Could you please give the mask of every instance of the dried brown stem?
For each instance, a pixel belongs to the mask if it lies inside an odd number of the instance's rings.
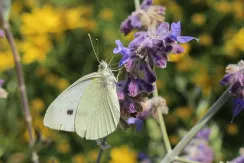
[[[19,54],[17,50],[15,45],[13,35],[10,26],[8,22],[5,22],[3,26],[5,33],[6,37],[11,48],[14,59],[15,66],[18,80],[19,89],[21,96],[21,101],[23,106],[23,110],[27,127],[27,129],[29,137],[29,145],[31,150],[33,150],[33,147],[35,143],[35,139],[34,132],[32,124],[32,116],[31,116],[28,102],[28,98],[26,92],[25,84],[22,66],[21,63],[21,59]],[[34,151],[32,151],[32,160],[34,163],[38,163],[39,161],[37,153]]]

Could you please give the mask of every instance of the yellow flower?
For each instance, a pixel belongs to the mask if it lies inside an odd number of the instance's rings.
[[[86,163],[86,160],[83,154],[78,154],[72,157],[72,163]]]
[[[63,10],[61,15],[60,16],[60,20],[62,20],[63,24],[64,31],[65,30],[70,29],[74,29],[80,27],[84,27],[85,25],[87,20],[86,19],[82,17],[82,10],[84,9],[80,8],[72,8],[70,9],[65,9]]]
[[[200,13],[198,13],[194,14],[191,18],[192,22],[197,25],[202,25],[206,23],[206,19],[205,15]]]
[[[184,48],[184,52],[179,54],[169,54],[168,59],[170,62],[177,62],[181,60],[183,58],[184,58],[185,55],[189,54],[190,50],[190,45],[187,43],[183,44],[180,45]]]
[[[96,160],[98,155],[98,151],[97,150],[93,150],[88,153],[88,157],[91,161],[95,161]]]
[[[243,44],[244,40],[244,28],[242,28],[242,30],[241,28],[235,36],[234,35],[233,41],[234,41],[236,46],[238,49],[239,50],[244,52],[244,48]]]
[[[202,88],[203,93],[206,97],[207,96],[211,93],[211,87],[213,84],[214,80],[210,78],[210,77],[206,69],[207,68],[202,66],[201,68],[199,65],[199,70],[201,71],[196,72],[195,77],[194,75],[193,79],[195,82],[195,84]]]
[[[30,13],[26,13],[22,14],[21,19],[22,20],[21,33],[26,34],[46,33],[49,32],[60,32],[61,27],[60,29],[61,24],[57,10],[50,5],[45,5],[41,8],[34,8],[34,10]]]
[[[239,131],[239,129],[237,125],[232,123],[230,124],[228,124],[226,129],[228,134],[232,135],[236,135]]]
[[[57,82],[57,87],[59,90],[63,90],[69,86],[69,82],[65,79],[59,79],[58,84]]]
[[[113,14],[112,10],[109,9],[109,8],[105,8],[101,10],[99,14],[99,17],[104,20],[112,20],[113,18]]]
[[[235,15],[237,19],[239,19],[243,20],[244,18],[244,6],[242,1],[235,1],[232,3],[232,7],[234,14]]]
[[[38,69],[37,67],[36,74],[38,76],[42,76],[47,74],[48,72],[48,70],[46,68],[40,67]]]
[[[45,61],[47,53],[48,53],[52,46],[51,47],[51,43],[47,35],[33,35],[31,36],[25,37],[24,41],[20,43],[20,49],[23,53],[23,57],[22,59],[24,64],[29,64],[36,61],[41,62]]]
[[[69,143],[65,140],[62,140],[61,143],[60,141],[56,147],[58,151],[58,152],[63,153],[69,153],[70,151],[70,147]]]
[[[4,52],[0,51],[0,62],[1,60],[0,68],[0,72],[1,72],[14,67],[14,63],[13,56],[11,52],[12,51],[6,51]]]
[[[188,107],[179,107],[175,110],[177,111],[175,112],[178,117],[182,119],[186,119],[190,118],[190,117],[192,114],[192,109]]]
[[[54,74],[50,73],[51,74],[47,74],[45,78],[46,82],[51,85],[55,86],[58,82],[58,76]]]
[[[50,157],[47,161],[47,163],[60,163],[60,162],[57,158],[53,157],[51,159]]]
[[[36,98],[32,100],[30,104],[31,108],[39,112],[43,110],[45,106],[45,105],[42,99],[38,98]]]
[[[192,70],[191,66],[188,65],[193,65],[193,61],[191,57],[189,56],[185,56],[179,63],[178,61],[176,66],[178,70],[183,71],[187,71]]]
[[[231,3],[230,3],[226,1],[221,1],[216,3],[215,4],[215,9],[219,12],[223,14],[227,14],[227,13],[231,12],[232,8],[231,10]]]
[[[208,46],[212,44],[212,37],[208,34],[204,33],[200,35],[199,38],[200,42],[199,40],[199,44],[206,46]]]
[[[129,148],[129,147],[125,145],[120,147],[114,148],[112,149],[110,155],[111,155],[111,159],[110,163],[135,163],[138,161],[136,160],[137,156],[136,153]]]

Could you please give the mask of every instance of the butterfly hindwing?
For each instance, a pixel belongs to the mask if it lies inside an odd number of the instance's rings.
[[[70,131],[74,131],[75,116],[78,106],[80,100],[83,94],[86,89],[91,83],[92,79],[97,78],[95,77],[99,77],[102,75],[99,73],[92,73],[81,78],[74,83],[61,93],[52,103],[48,108],[44,117],[44,125],[50,128],[58,130]]]
[[[116,93],[116,89],[115,82],[111,83],[107,83],[99,78],[96,78],[91,81],[91,83],[84,92],[82,96],[76,113],[75,122],[75,132],[82,137],[93,140],[101,138],[106,136],[114,131],[117,127],[119,121],[120,115],[119,101]]]

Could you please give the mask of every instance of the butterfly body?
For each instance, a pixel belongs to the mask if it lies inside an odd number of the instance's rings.
[[[106,136],[111,133],[116,129],[119,122],[120,114],[119,102],[116,91],[116,79],[111,71],[108,66],[106,62],[102,61],[101,60],[98,71],[87,75],[81,78],[61,93],[48,108],[44,118],[44,125],[52,129],[68,131],[73,132],[75,131],[78,135],[87,139],[95,140]]]

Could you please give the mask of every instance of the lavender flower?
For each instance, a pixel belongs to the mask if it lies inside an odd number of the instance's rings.
[[[8,94],[2,87],[3,83],[4,85],[4,80],[0,79],[0,98],[7,98]]]
[[[226,86],[230,86],[231,84],[231,88],[230,93],[233,95],[234,99],[233,98],[234,104],[233,115],[236,116],[240,113],[243,108],[244,110],[244,61],[242,60],[237,64],[231,64],[226,67],[226,74],[221,81],[220,84]]]
[[[140,9],[133,12],[132,13],[127,19],[123,21],[120,28],[121,32],[122,32],[126,35],[133,29],[148,29],[149,26],[156,26],[162,22],[164,21],[165,9],[164,7],[152,5],[153,1],[151,0],[144,0],[142,4],[141,5]]]
[[[192,141],[188,144],[184,150],[185,155],[184,158],[194,161],[196,161],[206,163],[212,163],[214,159],[214,154],[212,149],[209,145],[208,140],[209,142],[209,138],[210,130],[206,128],[202,130],[201,130]]]
[[[231,161],[231,162],[236,163],[243,163],[244,161],[244,148],[240,148],[240,156]]]
[[[185,50],[177,43],[186,42],[194,39],[198,40],[196,38],[189,36],[180,36],[181,30],[180,22],[171,24],[171,30],[169,23],[163,22],[157,27],[150,27],[147,31],[143,31],[135,33],[134,38],[127,47],[122,44],[120,40],[116,40],[115,42],[117,46],[114,50],[114,54],[120,54],[123,56],[118,66],[124,66],[127,72],[126,75],[126,80],[118,83],[117,88],[117,92],[120,100],[120,104],[122,116],[126,117],[130,116],[136,118],[136,114],[142,110],[141,104],[144,97],[148,96],[154,89],[153,84],[156,80],[156,75],[153,69],[156,66],[160,68],[166,68],[168,59],[168,53],[174,53],[178,54],[183,52]],[[150,8],[151,1],[144,1],[141,8],[145,9]],[[131,119],[129,123],[132,124],[141,124],[141,122],[136,119]]]
[[[168,114],[168,108],[165,99],[161,97],[154,97],[151,99],[147,100],[142,104],[143,106],[143,111],[137,114],[138,115],[134,118],[129,118],[127,121],[128,124],[132,125],[136,125],[136,130],[139,131],[142,129],[143,125],[143,120],[145,120],[148,116],[152,115],[153,117],[157,119],[157,110],[159,109],[162,114]]]

